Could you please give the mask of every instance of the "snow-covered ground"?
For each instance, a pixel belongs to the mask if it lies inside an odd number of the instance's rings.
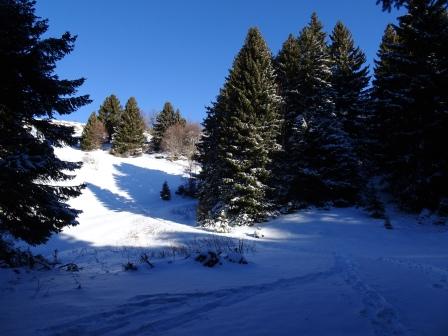
[[[446,227],[418,225],[414,217],[397,214],[392,215],[393,230],[385,230],[382,221],[372,219],[358,209],[309,210],[281,217],[259,226],[257,233],[261,238],[254,237],[255,228],[237,228],[233,233],[217,235],[195,227],[195,201],[174,194],[175,189],[181,183],[185,162],[171,162],[148,155],[137,158],[116,158],[103,151],[84,153],[74,148],[64,148],[57,151],[63,159],[84,161],[84,166],[78,173],[75,181],[88,183],[82,195],[70,203],[83,211],[79,226],[68,228],[34,251],[51,258],[56,249],[60,265],[74,262],[82,269],[78,272],[67,272],[65,268],[48,271],[36,271],[0,269],[0,335],[312,335],[415,335],[448,336],[448,233]],[[212,268],[205,267],[188,255],[188,246],[193,249],[208,242],[227,242],[228,237],[243,240],[248,264],[244,265],[223,260],[222,264]],[[159,193],[164,180],[168,182],[173,194],[171,201],[160,200]],[[122,265],[129,261],[136,264],[139,270],[124,272]],[[138,261],[142,254],[148,255],[155,268]]]

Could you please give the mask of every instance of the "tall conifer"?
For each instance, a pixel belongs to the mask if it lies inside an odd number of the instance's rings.
[[[123,109],[118,98],[112,94],[105,99],[98,112],[98,118],[104,125],[108,134],[109,141],[111,141],[119,125],[123,111]]]
[[[377,64],[373,95],[376,108],[377,129],[382,130],[378,140],[380,159],[378,163],[388,181],[390,189],[404,207],[417,211],[426,207],[434,210],[447,203],[448,189],[448,153],[442,144],[448,143],[448,80],[448,23],[447,0],[409,0],[406,6],[408,13],[398,18],[399,25],[395,26],[396,37],[394,43],[383,43],[379,54],[381,58]],[[389,27],[385,38],[392,40],[392,31]]]
[[[294,97],[291,110],[293,113],[290,118],[294,122],[288,127],[291,127],[289,140],[290,144],[286,154],[290,159],[293,175],[293,179],[289,184],[290,188],[288,198],[300,202],[319,204],[329,201],[345,204],[353,202],[356,198],[358,186],[358,177],[355,157],[352,152],[352,146],[349,138],[342,126],[342,122],[335,113],[334,92],[332,86],[332,68],[333,64],[322,25],[314,12],[310,24],[302,30],[298,39],[298,63],[297,74],[293,74],[293,78],[297,78],[295,86]]]
[[[344,130],[350,136],[352,140],[356,140],[360,138],[360,130],[365,119],[365,111],[367,100],[367,94],[366,89],[369,82],[368,68],[365,55],[359,47],[355,47],[352,35],[348,29],[339,21],[335,26],[331,35],[330,53],[332,61],[332,78],[331,82],[334,95],[335,111],[337,117],[341,120]]]
[[[208,115],[204,124],[205,129],[201,147],[201,160],[203,167],[201,175],[202,185],[200,193],[199,218],[202,223],[212,222],[223,219],[231,225],[248,224],[264,219],[270,207],[267,197],[268,183],[270,176],[269,166],[274,152],[279,149],[277,142],[281,122],[279,112],[281,101],[276,83],[271,54],[258,29],[250,28],[244,44],[236,57],[225,84],[216,101],[208,110]]]
[[[276,186],[272,193],[272,197],[277,204],[284,204],[288,203],[291,184],[295,177],[294,159],[291,155],[293,139],[292,135],[298,112],[298,101],[300,98],[298,91],[300,53],[297,39],[291,33],[283,44],[282,47],[274,61],[280,93],[283,99],[281,113],[283,120],[279,142],[281,143],[282,149],[276,155],[272,164],[272,184]]]
[[[0,234],[8,233],[31,244],[43,243],[54,233],[60,232],[65,226],[77,224],[76,218],[79,211],[72,208],[66,203],[70,198],[80,195],[81,186],[75,185],[71,186],[66,182],[74,177],[66,171],[72,171],[79,167],[81,163],[65,162],[55,155],[54,147],[77,143],[73,136],[73,128],[51,121],[55,112],[61,115],[67,115],[90,102],[89,96],[75,96],[77,89],[83,84],[84,79],[69,80],[59,79],[55,73],[56,63],[73,50],[76,38],[67,32],[59,38],[43,38],[48,28],[48,20],[42,20],[35,15],[34,1],[24,0],[0,0],[0,131]]]
[[[145,130],[145,123],[140,110],[134,97],[131,97],[127,102],[117,130],[112,143],[112,153],[126,156],[131,155],[141,154],[145,140],[144,132]]]

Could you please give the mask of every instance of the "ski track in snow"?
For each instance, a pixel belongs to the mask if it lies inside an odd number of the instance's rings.
[[[152,333],[159,333],[171,330],[199,318],[206,316],[208,312],[221,308],[236,305],[257,295],[278,290],[290,289],[299,286],[328,278],[340,274],[343,270],[340,260],[336,259],[334,266],[325,271],[318,272],[258,285],[216,290],[217,291],[174,294],[167,293],[148,295],[139,295],[128,300],[128,302],[117,307],[97,314],[89,315],[44,329],[39,331],[41,335],[65,336],[72,335],[141,335]]]
[[[335,258],[339,259],[339,264],[344,265],[344,270],[345,280],[355,291],[359,293],[362,302],[364,306],[362,313],[365,317],[369,319],[373,327],[375,335],[382,336],[392,336],[396,335],[405,336],[409,334],[401,323],[396,310],[381,294],[370,286],[362,279],[357,270],[354,262],[348,256],[338,256]]]

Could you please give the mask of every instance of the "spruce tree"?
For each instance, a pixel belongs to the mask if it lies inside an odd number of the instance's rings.
[[[330,53],[332,61],[332,78],[331,82],[334,95],[335,113],[342,123],[345,132],[355,141],[360,138],[360,130],[365,119],[365,111],[367,100],[367,94],[366,89],[369,82],[368,68],[365,64],[366,60],[365,54],[357,47],[355,47],[352,35],[348,29],[339,21],[335,26],[331,35]]]
[[[141,154],[145,140],[144,132],[145,130],[145,123],[135,98],[131,97],[126,103],[124,112],[122,114],[120,122],[112,143],[112,153],[115,154],[124,156]]]
[[[393,25],[389,24],[385,29],[375,62],[374,76],[372,94],[369,110],[369,116],[367,120],[368,141],[367,152],[371,154],[370,163],[373,175],[384,174],[385,168],[384,169],[385,160],[384,145],[390,133],[392,127],[397,127],[391,124],[393,120],[385,117],[390,106],[393,106],[394,98],[386,93],[390,89],[385,80],[393,70],[389,55],[398,43],[398,35]]]
[[[166,130],[171,126],[178,123],[184,125],[185,125],[186,121],[181,115],[179,109],[175,110],[170,102],[166,102],[161,112],[157,115],[152,134],[152,146],[154,151],[158,152],[161,150],[161,146],[162,140]]]
[[[281,101],[276,83],[271,54],[258,29],[250,28],[244,44],[236,57],[225,84],[216,101],[208,110],[208,115],[204,124],[204,136],[200,147],[201,151],[200,160],[203,165],[201,175],[202,184],[200,192],[198,218],[203,224],[212,223],[218,220],[226,221],[231,225],[248,224],[265,219],[270,206],[267,196],[270,174],[269,167],[274,153],[279,147],[277,141],[281,124],[279,112]]]
[[[224,106],[224,98],[225,94],[222,89],[216,100],[211,106],[207,107],[207,116],[204,120],[202,134],[198,146],[198,160],[201,165],[201,170],[199,178],[199,200],[197,211],[198,221],[203,224],[216,216],[218,208],[220,204],[219,198],[222,188],[223,174],[223,170],[221,166],[217,164],[218,160],[222,157],[222,153],[218,149],[218,144],[221,138],[224,114],[223,110]]]
[[[334,91],[331,84],[332,78],[332,62],[322,25],[314,12],[308,26],[303,29],[298,39],[298,68],[295,98],[292,110],[295,114],[290,118],[295,122],[291,125],[290,148],[286,154],[290,159],[294,173],[294,177],[290,184],[289,198],[298,202],[317,204],[330,201],[336,204],[346,204],[353,203],[357,196],[359,185],[356,158],[352,152],[352,145],[349,137],[343,129],[342,122],[335,114]]]
[[[87,151],[95,150],[100,148],[106,137],[106,131],[104,126],[102,122],[97,117],[94,111],[90,116],[83,131],[80,141],[80,146],[82,150]]]
[[[161,199],[167,201],[171,199],[171,192],[169,188],[168,183],[165,181],[162,186],[162,191],[161,189],[160,195]]]
[[[54,148],[67,144],[73,145],[77,142],[73,137],[73,128],[52,121],[54,113],[67,115],[90,102],[88,95],[74,96],[77,90],[83,84],[84,79],[69,80],[59,79],[55,73],[56,63],[73,50],[76,38],[67,32],[59,38],[42,38],[48,29],[48,20],[42,20],[35,15],[34,1],[24,0],[0,0],[0,70],[2,81],[0,88],[0,188],[2,195],[0,199],[0,234],[8,233],[31,244],[43,243],[54,233],[60,232],[66,225],[77,225],[76,218],[79,211],[72,208],[66,203],[70,198],[78,196],[82,186],[57,183],[72,179],[73,175],[66,172],[80,168],[80,163],[62,161],[55,155]]]
[[[272,168],[273,172],[272,183],[276,186],[272,194],[272,198],[280,205],[288,203],[291,184],[295,177],[294,156],[291,155],[292,150],[294,125],[299,114],[298,107],[298,102],[301,98],[298,92],[300,56],[299,46],[297,38],[290,34],[287,39],[283,44],[282,47],[274,61],[280,93],[283,99],[281,111],[283,121],[281,130],[280,141],[282,148],[276,155],[273,161]]]
[[[119,125],[123,111],[123,109],[118,98],[113,94],[105,99],[98,112],[98,118],[104,125],[108,134],[109,141],[111,141]]]
[[[383,129],[378,140],[380,157],[378,164],[386,178],[391,191],[404,208],[419,211],[423,208],[437,209],[446,202],[448,186],[448,155],[442,144],[448,143],[448,89],[448,72],[448,24],[447,1],[409,0],[406,14],[398,18],[399,24],[394,27],[397,35],[395,43],[384,45],[380,53],[381,58],[377,65],[373,94],[376,110],[377,129]]]

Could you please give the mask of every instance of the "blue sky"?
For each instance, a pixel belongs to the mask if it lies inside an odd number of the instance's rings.
[[[129,96],[135,96],[141,109],[146,113],[160,110],[166,100],[171,101],[188,120],[201,121],[205,115],[205,106],[213,101],[222,85],[234,58],[241,46],[249,27],[255,26],[259,27],[273,53],[277,53],[289,33],[296,35],[308,22],[312,12],[316,11],[324,24],[326,32],[330,32],[337,20],[342,20],[352,32],[357,43],[366,52],[369,63],[373,62],[382,34],[387,23],[396,21],[397,12],[383,13],[375,0],[235,0],[188,0],[37,0],[36,15],[49,19],[50,26],[49,35],[56,36],[68,31],[79,36],[74,51],[58,64],[57,73],[63,78],[87,77],[87,81],[79,92],[91,94],[93,103],[64,118],[84,122],[92,111],[96,110],[108,94],[115,93],[124,105]]]

